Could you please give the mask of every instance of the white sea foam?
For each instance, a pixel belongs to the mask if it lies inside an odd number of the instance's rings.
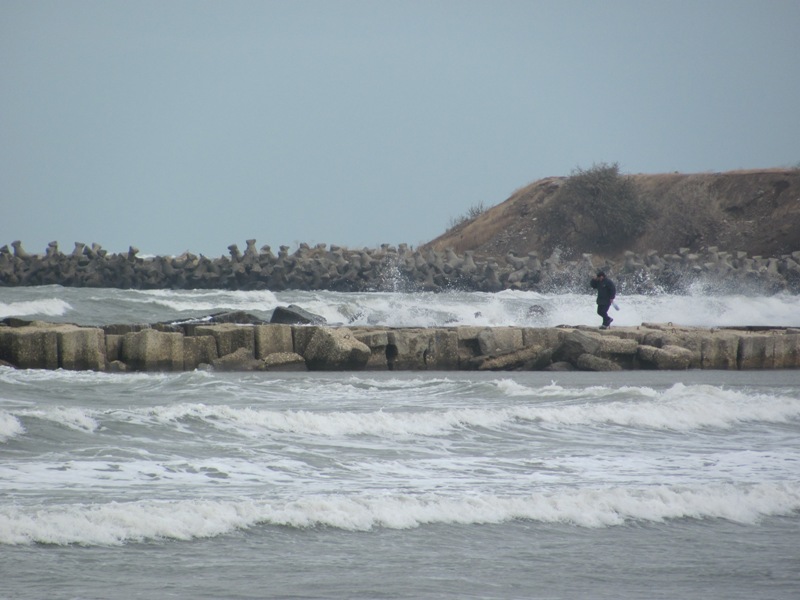
[[[51,316],[62,316],[74,308],[69,303],[57,298],[43,298],[38,300],[22,301],[7,303],[0,302],[0,318],[13,317],[21,317],[34,315]]]
[[[632,296],[618,299],[622,309],[614,314],[615,325],[637,325],[643,322],[670,322],[687,326],[714,327],[746,325],[775,326],[800,326],[800,296],[786,294],[758,297],[735,295],[719,295],[700,292],[696,294],[685,295]]]
[[[8,466],[0,463],[0,480],[14,490],[46,497],[57,497],[66,491],[76,489],[91,490],[91,496],[98,500],[105,494],[130,494],[145,490],[150,493],[157,489],[160,497],[185,497],[188,490],[201,490],[212,482],[226,485],[227,489],[261,489],[265,486],[279,486],[304,485],[305,481],[313,480],[314,475],[303,462],[277,457],[273,460],[259,461],[231,458],[195,459],[188,461],[182,457],[163,461],[148,455],[138,459],[104,458],[30,461],[20,465]]]
[[[193,290],[186,291],[168,290],[150,290],[138,292],[136,296],[131,296],[130,300],[137,302],[150,303],[178,312],[189,311],[217,311],[225,309],[251,311],[271,311],[278,305],[278,301],[274,293],[266,290],[258,291]]]
[[[10,367],[0,367],[0,382],[14,386],[27,387],[31,386],[40,387],[48,387],[65,385],[70,388],[75,385],[108,386],[112,389],[129,389],[133,386],[151,387],[165,386],[170,384],[211,378],[210,374],[203,371],[197,371],[176,373],[162,372],[130,372],[121,377],[116,373],[88,371],[76,371],[61,369],[54,370],[44,369],[18,369]]]
[[[598,325],[593,297],[588,287],[586,293],[546,294],[508,290],[493,294],[478,292],[413,293],[385,292],[351,293],[289,290],[285,291],[163,290],[59,289],[60,297],[54,296],[54,285],[12,290],[15,295],[25,293],[19,300],[0,304],[0,319],[9,316],[61,316],[67,313],[82,323],[98,325],[113,322],[153,322],[168,321],[190,314],[199,315],[228,310],[245,310],[264,318],[278,305],[296,304],[327,319],[329,323],[402,327],[425,327],[459,325],[552,327],[558,325]],[[780,294],[769,296],[750,296],[714,293],[700,287],[689,294],[619,295],[620,310],[614,312],[615,326],[635,326],[645,322],[659,322],[703,327],[753,325],[800,326],[800,295]]]
[[[565,406],[531,407],[515,410],[518,417],[560,425],[590,425],[603,424],[683,431],[709,427],[726,429],[742,422],[761,422],[780,423],[800,418],[800,399],[790,397],[763,395],[750,395],[706,385],[690,386],[677,384],[651,398],[638,401],[606,401],[602,403],[592,402]],[[644,393],[653,393],[647,388],[642,388]]]
[[[537,394],[538,390],[535,388],[521,384],[513,379],[503,379],[496,382],[496,387],[508,397],[531,396]]]
[[[517,291],[506,291],[495,294],[458,292],[446,293],[379,293],[361,294],[282,292],[277,296],[281,302],[296,303],[334,323],[342,322],[360,325],[432,327],[448,325],[553,327],[561,324],[576,325],[596,325],[598,321],[592,295],[569,293],[552,295]],[[703,289],[694,294],[680,295],[671,294],[619,296],[620,311],[614,311],[615,326],[637,326],[644,322],[670,322],[683,325],[704,327],[750,325],[800,326],[800,296],[785,294],[759,297],[712,294]]]
[[[362,435],[385,436],[436,436],[462,427],[479,426],[496,426],[509,419],[505,412],[480,409],[459,409],[439,411],[380,411],[360,412],[291,410],[287,411],[262,410],[249,408],[236,408],[224,405],[185,404],[157,407],[147,412],[156,420],[162,422],[179,422],[188,419],[198,419],[215,428],[241,432],[269,430],[308,435],[331,436],[357,436]]]
[[[308,496],[289,501],[245,500],[206,500],[113,502],[105,504],[24,507],[16,505],[0,507],[0,544],[58,544],[109,545],[165,539],[185,540],[212,537],[262,524],[301,528],[323,526],[352,531],[367,531],[378,528],[407,529],[435,523],[456,524],[491,524],[517,520],[557,523],[593,528],[617,526],[632,522],[661,522],[673,519],[724,519],[743,524],[752,524],[767,516],[789,515],[800,510],[800,487],[796,484],[763,483],[754,485],[651,486],[548,490],[518,496],[478,495],[457,496],[392,494],[388,495],[330,495]]]
[[[146,412],[147,417],[161,423],[175,423],[195,418],[212,427],[243,432],[268,430],[320,436],[437,436],[465,428],[502,428],[516,421],[524,421],[559,426],[580,426],[613,425],[628,427],[682,431],[704,428],[730,428],[741,422],[782,423],[800,418],[800,398],[742,393],[705,385],[690,386],[677,384],[660,393],[642,387],[642,399],[611,401],[603,397],[614,392],[609,388],[583,390],[581,403],[567,403],[548,401],[492,408],[399,409],[356,412],[348,411],[269,410],[197,403],[183,403],[149,408]],[[555,384],[543,389],[558,398],[562,390]]]
[[[503,394],[511,398],[528,396],[538,399],[581,398],[589,398],[598,399],[614,393],[614,389],[601,386],[592,386],[577,388],[562,387],[555,382],[543,387],[539,386],[527,386],[509,378],[510,379],[500,379],[493,383]],[[648,388],[631,388],[633,390],[646,389]]]
[[[71,429],[86,432],[93,432],[98,429],[99,424],[95,417],[97,412],[89,410],[75,407],[55,407],[47,409],[28,409],[22,410],[17,413],[19,416],[32,417],[53,422]]]
[[[24,433],[25,429],[19,420],[12,414],[3,410],[0,410],[0,443],[6,442],[10,439]]]

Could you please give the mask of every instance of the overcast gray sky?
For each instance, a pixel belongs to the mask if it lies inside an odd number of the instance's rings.
[[[243,248],[248,237],[270,246],[325,243],[355,247],[430,241],[473,206],[495,206],[520,187],[543,177],[569,175],[574,168],[618,162],[623,173],[698,172],[793,166],[800,164],[800,1],[796,0],[486,0],[86,1],[0,0],[0,245],[21,239],[27,251],[41,253],[53,239],[68,253],[75,242],[98,243],[114,253],[135,245],[144,253],[224,255],[232,242]]]

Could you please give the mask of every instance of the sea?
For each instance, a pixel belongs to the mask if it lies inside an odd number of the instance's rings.
[[[0,599],[257,599],[767,599],[800,599],[800,371],[567,372],[252,372],[114,373],[0,369]],[[268,320],[274,307],[295,304],[339,324],[429,327],[451,325],[517,326],[599,325],[592,294],[519,292],[483,293],[371,293],[81,289],[48,286],[0,289],[0,316],[92,325],[181,321],[239,309]],[[614,326],[652,322],[709,327],[746,325],[800,327],[800,296],[723,296],[701,286],[683,295],[619,296]]]

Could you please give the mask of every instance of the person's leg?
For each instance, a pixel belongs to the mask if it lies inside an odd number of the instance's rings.
[[[598,315],[602,317],[603,320],[602,325],[603,327],[607,327],[611,324],[612,320],[608,315],[608,311],[611,305],[607,304],[600,304],[597,311]]]

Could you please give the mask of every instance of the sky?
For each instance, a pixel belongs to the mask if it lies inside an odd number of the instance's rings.
[[[375,248],[385,243],[417,246],[435,238],[476,207],[492,208],[530,182],[603,163],[618,163],[622,173],[704,172],[800,166],[800,0],[222,0],[0,0],[0,246],[20,239],[28,253],[43,253],[52,240],[67,254],[76,242],[97,243],[110,252],[125,252],[133,245],[144,254],[177,255],[186,251],[213,257],[227,255],[229,244],[296,248],[299,243]]]

